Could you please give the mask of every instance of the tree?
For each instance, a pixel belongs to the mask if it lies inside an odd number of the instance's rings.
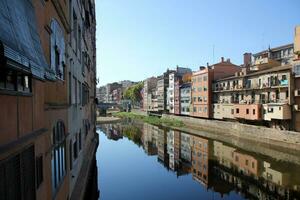
[[[137,103],[137,102],[141,101],[142,97],[141,96],[141,91],[143,88],[143,84],[144,86],[143,82],[140,82],[136,84],[131,86],[128,88],[126,90],[124,94],[124,98],[127,99],[131,100],[133,103]]]

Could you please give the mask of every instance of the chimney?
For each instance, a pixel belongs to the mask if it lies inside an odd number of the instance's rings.
[[[221,57],[221,62],[224,62],[224,57]]]
[[[251,59],[252,55],[251,53],[244,53],[244,67],[250,67],[251,63]]]
[[[209,67],[209,63],[207,61],[207,67]]]
[[[227,62],[230,63],[230,58],[229,59],[228,57]]]

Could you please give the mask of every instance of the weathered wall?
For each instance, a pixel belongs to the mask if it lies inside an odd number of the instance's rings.
[[[181,120],[186,124],[192,126],[205,130],[218,133],[219,134],[230,135],[252,140],[254,141],[258,141],[270,144],[273,144],[290,148],[300,149],[300,135],[298,132],[288,131],[283,131],[275,129],[265,127],[243,124],[235,122],[229,122],[214,120],[209,120],[190,117],[176,116],[163,114],[162,118],[167,118]]]

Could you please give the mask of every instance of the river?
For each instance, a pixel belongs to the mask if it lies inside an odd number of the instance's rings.
[[[163,200],[170,199],[174,200],[181,199],[191,200],[198,199],[212,200],[223,199],[300,199],[300,167],[296,157],[295,162],[290,161],[296,155],[283,154],[290,159],[280,159],[252,151],[246,151],[250,148],[242,148],[238,145],[232,145],[220,140],[216,140],[170,129],[162,128],[138,121],[128,119],[118,123],[101,125],[97,130],[100,138],[100,143],[96,155],[98,170],[98,184],[101,200]]]

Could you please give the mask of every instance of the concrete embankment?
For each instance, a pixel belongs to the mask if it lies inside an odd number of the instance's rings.
[[[281,147],[298,150],[300,150],[300,133],[291,131],[285,131],[264,127],[251,125],[243,124],[236,122],[230,122],[214,120],[209,120],[197,118],[181,116],[177,116],[173,115],[163,114],[162,118],[170,119],[174,119],[182,121],[187,127],[183,129],[187,129],[190,132],[194,130],[201,130],[211,132],[218,134],[223,137],[226,136],[233,136],[236,138],[241,138],[271,145],[275,145]]]
[[[117,122],[121,121],[121,118],[110,116],[112,117],[97,117],[97,124],[103,124]]]

